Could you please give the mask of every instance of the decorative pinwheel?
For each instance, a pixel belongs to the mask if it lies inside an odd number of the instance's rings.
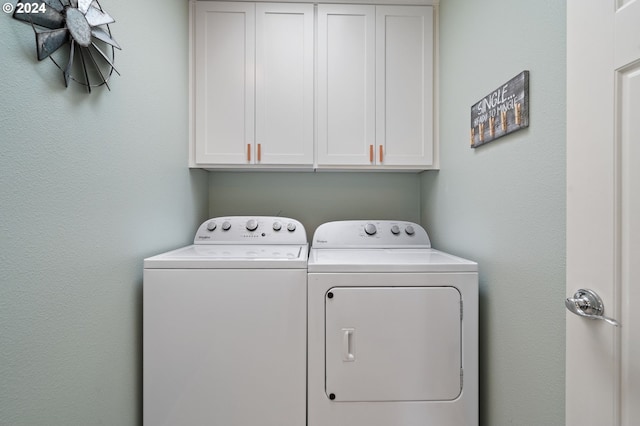
[[[19,0],[13,15],[14,19],[30,23],[35,33],[38,61],[49,57],[63,73],[66,87],[71,79],[83,85],[91,92],[91,87],[105,85],[110,90],[108,82],[114,71],[119,74],[114,65],[114,48],[121,49],[112,36],[108,24],[116,21],[103,10],[97,0],[31,0],[27,2]],[[64,68],[57,62],[66,58],[67,62]],[[76,56],[80,56],[80,62],[73,64]],[[57,61],[53,56],[54,52],[59,52]]]

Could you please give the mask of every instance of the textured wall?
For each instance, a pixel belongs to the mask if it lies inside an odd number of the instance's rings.
[[[359,219],[392,219],[420,222],[420,177],[414,173],[363,173],[305,172],[291,173],[216,172],[210,174],[209,211],[211,217],[229,215],[280,215],[297,219],[304,224],[310,242],[316,226],[328,221]]]
[[[50,60],[35,61],[35,42],[32,28],[0,12],[0,246],[0,425],[65,425],[136,425],[141,423],[141,289],[143,257],[186,244],[207,213],[207,173],[187,170],[187,2],[171,0],[147,1],[104,0],[100,4],[118,21],[110,28],[124,51],[116,53],[116,65],[123,76],[113,76],[111,93],[101,87],[89,95],[77,84],[65,90],[61,73]]]
[[[422,175],[422,221],[430,233],[434,246],[477,260],[480,266],[481,426],[527,425],[536,426],[559,426],[564,424],[564,374],[565,182],[565,1],[491,0],[443,0],[441,7],[441,96],[440,109],[441,171]],[[530,70],[530,127],[474,150],[469,148],[470,106],[523,70]]]
[[[564,424],[564,112],[564,1],[443,0],[441,27],[441,171],[421,174],[363,173],[206,173],[186,170],[187,148],[187,2],[168,0],[131,2],[106,0],[101,5],[118,20],[111,28],[124,50],[115,59],[122,76],[113,78],[113,92],[100,89],[88,96],[78,87],[63,88],[61,72],[49,61],[36,62],[32,29],[0,13],[0,326],[0,425],[132,425],[140,423],[141,327],[141,282],[143,257],[188,243],[197,225],[208,215],[281,213],[302,220],[310,234],[323,221],[369,217],[422,221],[436,246],[481,262],[481,414],[483,426]],[[476,150],[468,149],[469,106],[525,68],[531,71],[531,128]]]

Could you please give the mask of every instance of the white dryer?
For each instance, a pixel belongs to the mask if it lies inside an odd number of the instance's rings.
[[[208,220],[199,227],[192,245],[144,260],[143,305],[143,424],[147,426],[175,425],[266,426],[303,426],[306,420],[306,289],[308,246],[304,226],[296,220],[279,217],[222,217]]]
[[[478,276],[476,263],[432,249],[426,231],[414,222],[386,221],[346,221],[325,223],[315,230],[308,265],[308,426],[478,426]]]

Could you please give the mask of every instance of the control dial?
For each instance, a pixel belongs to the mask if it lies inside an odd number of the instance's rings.
[[[254,231],[258,228],[258,224],[257,220],[253,219],[251,219],[246,222],[246,229],[249,231]]]
[[[292,232],[296,230],[296,227],[295,223],[291,223],[293,222],[289,223],[288,222],[287,229],[288,231]]]
[[[398,235],[400,233],[400,229],[397,225],[393,225],[391,228],[391,233],[395,235]]]
[[[231,223],[228,221],[224,221],[222,225],[222,230],[224,231],[228,231],[231,227]]]
[[[415,231],[413,227],[414,226],[408,225],[405,229],[406,234],[409,235],[414,235],[415,233]]]
[[[279,222],[274,222],[272,227],[274,231],[280,231],[282,228],[282,224]]]
[[[364,229],[367,235],[375,235],[377,231],[375,224],[369,223],[365,225]]]
[[[212,232],[213,231],[217,228],[217,224],[213,221],[207,223],[207,230]]]

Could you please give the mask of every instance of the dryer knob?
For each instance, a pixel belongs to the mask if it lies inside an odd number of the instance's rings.
[[[296,230],[296,226],[295,223],[288,223],[287,228],[288,231],[292,232]]]
[[[371,223],[368,223],[365,227],[364,229],[367,235],[372,235],[376,234],[377,230],[375,225]]]
[[[415,233],[415,231],[413,227],[414,226],[408,225],[405,229],[406,234],[410,235],[414,235]]]
[[[282,228],[282,226],[280,222],[274,222],[272,227],[274,231],[280,231]]]
[[[400,229],[397,225],[393,225],[391,228],[391,230],[392,234],[397,235],[400,233]]]
[[[231,223],[228,221],[224,221],[222,225],[222,230],[224,231],[228,231],[231,227]]]
[[[212,232],[213,231],[217,228],[217,224],[213,221],[212,221],[207,224],[207,230]]]
[[[246,225],[246,229],[249,231],[254,231],[258,228],[258,224],[257,220],[253,219],[251,219],[247,221]]]

